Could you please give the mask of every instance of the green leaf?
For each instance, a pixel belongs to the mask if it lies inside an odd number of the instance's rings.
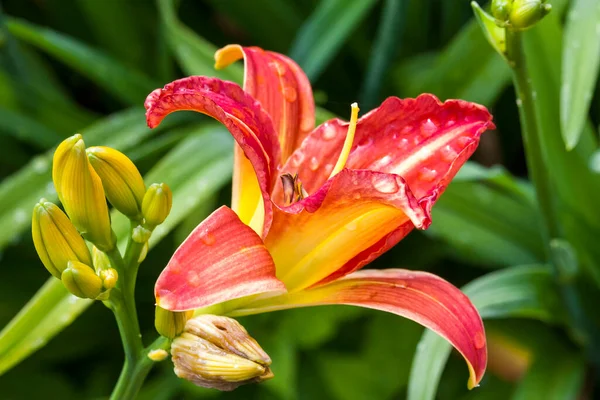
[[[76,298],[65,289],[60,280],[51,277],[19,313],[0,333],[0,375],[6,371],[33,352],[46,344],[50,339],[75,320],[77,316],[93,303],[93,300]]]
[[[573,0],[564,28],[564,42],[562,58],[562,79],[560,103],[560,117],[562,136],[567,149],[571,150],[576,146],[586,123],[589,109],[600,68],[600,8],[597,0]]]
[[[361,89],[360,103],[363,108],[367,110],[371,109],[378,104],[380,92],[384,81],[395,56],[399,52],[401,44],[401,35],[406,17],[406,0],[385,0],[380,19],[380,23],[375,41],[372,48],[362,90]]]
[[[354,31],[376,3],[376,0],[324,0],[319,2],[316,9],[299,30],[289,52],[290,56],[298,62],[312,82],[317,79],[345,42],[350,34]]]
[[[538,212],[533,202],[530,185],[517,180],[501,168],[485,168],[473,163],[467,163],[436,204],[432,211],[432,226],[425,233],[450,243],[458,259],[491,267],[540,262],[544,260],[544,245],[539,230]]]
[[[408,96],[414,97],[422,93],[432,93],[442,99],[457,98],[492,106],[504,88],[510,84],[510,69],[503,60],[487,43],[476,21],[466,24],[450,43],[433,61],[431,65],[431,56],[414,58],[410,59],[397,70],[395,80],[399,91]],[[478,60],[475,62],[465,62],[465,60]],[[413,75],[416,69],[419,75]]]
[[[81,42],[50,29],[41,27],[22,20],[12,18],[7,21],[7,28],[15,37],[32,45],[49,54],[98,84],[124,103],[133,105],[142,103],[147,95],[158,86],[142,73],[124,65],[99,51],[92,48]]]
[[[471,4],[477,21],[486,38],[492,47],[503,57],[505,57],[506,49],[506,32],[505,28],[502,28],[497,25],[495,18],[490,15],[481,8],[476,1],[472,1]]]
[[[0,108],[0,130],[7,132],[16,138],[32,144],[39,148],[46,149],[54,145],[65,137],[32,119],[27,115],[4,108]]]
[[[213,76],[223,79],[241,83],[243,76],[243,69],[238,65],[232,65],[222,70],[216,71],[214,68],[214,54],[217,48],[184,25],[177,18],[174,0],[157,0],[164,27],[164,31],[168,42],[179,63],[184,71],[188,75],[198,75]]]
[[[482,318],[499,318],[516,317],[536,319],[547,322],[562,322],[565,315],[565,311],[556,290],[550,269],[546,266],[517,266],[490,273],[479,278],[465,286],[463,290],[469,297],[478,310]],[[434,400],[439,381],[452,347],[447,341],[431,331],[426,331],[422,337],[413,360],[408,392],[408,400]]]

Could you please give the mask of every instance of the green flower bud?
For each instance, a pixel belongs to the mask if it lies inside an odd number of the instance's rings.
[[[138,170],[131,160],[122,153],[112,148],[100,146],[87,148],[88,158],[92,166],[101,179],[107,197],[110,203],[119,211],[130,218],[137,220],[141,218],[141,207],[145,191],[145,184]]]
[[[193,315],[193,311],[179,312],[175,312],[164,309],[156,305],[155,314],[155,327],[158,333],[162,336],[172,339],[181,334],[184,330],[187,320]]]
[[[511,28],[523,30],[531,27],[551,11],[552,7],[551,5],[546,3],[546,0],[515,0],[512,6],[509,18]]]
[[[60,279],[62,273],[67,267],[69,261],[79,261],[86,264],[92,264],[92,259],[84,240],[68,218],[60,208],[54,204],[42,198],[34,207],[32,219],[32,235],[35,248],[42,262],[48,271],[54,276]]]
[[[508,21],[514,0],[493,0],[491,4],[491,13],[493,17],[500,21],[504,22]]]
[[[61,279],[65,287],[74,295],[81,298],[87,298],[94,299],[101,294],[103,285],[102,279],[98,276],[90,266],[77,261],[70,261],[67,268],[62,272]]]
[[[152,184],[148,189],[144,197],[142,205],[142,213],[145,220],[145,225],[151,228],[161,224],[167,217],[170,212],[172,204],[172,193],[169,187],[164,183],[159,184]]]
[[[118,273],[115,269],[111,268],[109,268],[99,272],[99,277],[101,278],[103,286],[103,290],[109,290],[115,287],[118,279]]]
[[[84,142],[80,133],[66,139],[59,145],[54,154],[53,165],[53,180],[58,196],[64,207],[67,214],[82,236],[104,251],[110,250],[114,247],[116,239],[111,229],[108,208],[103,187],[100,178],[91,165],[86,155]]]
[[[176,375],[199,386],[227,391],[232,390],[243,384],[260,382],[272,378],[273,374],[270,369],[271,359],[258,344],[237,321],[230,318],[211,315],[202,315],[189,320],[186,325],[184,333],[174,339],[171,348],[171,353]]]

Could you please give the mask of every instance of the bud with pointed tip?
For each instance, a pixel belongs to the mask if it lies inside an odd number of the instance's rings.
[[[172,204],[172,193],[169,187],[164,183],[159,184],[152,184],[148,189],[144,197],[142,205],[142,213],[145,220],[145,225],[151,228],[161,224],[167,217],[170,212]]]
[[[491,4],[491,13],[497,20],[502,21],[507,21],[509,17],[512,7],[514,0],[493,0]]]
[[[273,375],[270,369],[271,359],[239,323],[231,318],[211,315],[202,315],[191,319],[187,322],[184,333],[173,341],[171,348],[172,359],[175,366],[175,372],[178,377],[185,379],[199,386],[227,391],[232,390],[244,384],[255,383],[270,379]]]
[[[62,273],[67,267],[69,261],[80,261],[86,264],[92,264],[92,259],[86,244],[76,229],[68,218],[60,208],[54,204],[42,198],[34,207],[32,219],[32,235],[35,248],[42,262],[48,271],[54,276],[60,279]]]
[[[155,314],[155,327],[158,333],[162,336],[172,339],[181,334],[184,330],[187,321],[193,314],[193,310],[182,312],[175,312],[164,309],[156,305]]]
[[[141,218],[141,207],[145,191],[145,184],[138,170],[131,160],[124,154],[114,149],[103,146],[90,147],[86,150],[89,160],[92,166],[101,179],[106,195],[110,203],[119,211],[131,219],[138,220]]]
[[[64,207],[67,214],[82,236],[104,251],[110,250],[114,247],[116,239],[111,229],[108,208],[103,187],[100,178],[91,165],[86,155],[85,146],[81,135],[77,134],[64,140],[55,151],[53,161],[53,180],[59,198]]]
[[[515,29],[524,30],[533,26],[551,11],[552,7],[550,4],[546,3],[546,0],[515,0],[511,8],[509,19],[511,26]]]
[[[103,287],[102,279],[98,276],[90,266],[77,261],[69,261],[68,266],[61,274],[61,279],[65,287],[74,295],[81,298],[87,298],[94,299],[101,294]]]
[[[103,286],[103,290],[109,290],[115,287],[118,279],[118,272],[113,268],[109,268],[99,272],[99,274],[98,274],[102,281]]]

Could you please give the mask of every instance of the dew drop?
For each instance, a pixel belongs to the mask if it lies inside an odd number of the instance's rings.
[[[445,125],[446,127],[450,127],[456,124],[456,121],[454,119],[451,119],[447,120]]]
[[[421,127],[421,131],[425,136],[429,136],[437,130],[438,126],[431,118],[427,118],[426,120],[422,122]]]
[[[42,174],[48,171],[49,166],[48,162],[43,158],[45,157],[37,157],[32,161],[32,166],[35,172],[39,174]]]
[[[419,170],[418,175],[418,179],[422,181],[429,182],[431,182],[435,180],[437,176],[437,172],[436,170],[425,167],[424,167]]]
[[[483,333],[484,332],[478,331],[474,336],[474,344],[477,349],[480,349],[484,347],[485,345],[485,337]]]
[[[273,61],[269,63],[272,69],[275,71],[277,75],[281,76],[285,75],[286,71],[286,69],[284,65],[283,65],[278,61]]]
[[[517,107],[521,107],[522,105],[522,100],[519,98],[517,98],[516,103]]]
[[[330,163],[327,163],[324,168],[325,174],[329,174],[333,171],[334,165]]]
[[[290,162],[291,162],[293,166],[298,167],[301,165],[304,160],[305,156],[303,152],[298,150],[299,151],[296,151],[292,154]]]
[[[353,194],[352,196],[354,200],[359,200],[361,198],[361,194],[358,191],[354,193]]]
[[[318,169],[319,165],[319,159],[316,157],[312,157],[309,162],[309,166],[310,170],[315,171]]]
[[[469,138],[471,137],[464,136],[459,138],[458,138],[457,142],[458,146],[463,147],[465,147],[471,143],[473,139]]]
[[[354,220],[353,220],[345,226],[346,229],[350,231],[355,231],[357,229],[358,225],[356,221]]]
[[[336,129],[330,125],[327,125],[323,127],[322,138],[325,140],[331,140],[335,138],[336,136]]]
[[[406,281],[402,280],[398,280],[394,282],[394,286],[400,288],[405,288],[409,285],[408,284]]]
[[[381,193],[387,194],[396,193],[399,189],[398,185],[396,181],[393,177],[389,176],[372,176],[372,183],[374,188]]]
[[[202,279],[200,275],[195,272],[190,270],[190,271],[187,275],[187,283],[192,286],[198,286],[202,281]]]
[[[399,142],[399,147],[401,148],[405,148],[408,144],[409,142],[407,138],[402,138]]]
[[[283,90],[283,95],[286,100],[291,103],[296,101],[297,99],[297,92],[295,88],[291,87],[285,87]]]
[[[442,160],[446,162],[451,162],[456,158],[457,154],[457,152],[453,149],[451,145],[447,145],[442,149],[441,154]]]
[[[16,224],[19,225],[27,221],[27,212],[23,209],[18,209],[14,212],[13,216],[15,225]]]
[[[201,240],[205,245],[210,246],[214,245],[216,241],[214,234],[208,232],[207,231],[205,235],[201,237]]]

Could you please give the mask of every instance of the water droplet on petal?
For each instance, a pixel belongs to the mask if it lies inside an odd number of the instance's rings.
[[[381,175],[377,175],[372,177],[372,184],[375,189],[381,193],[387,194],[396,193],[399,189],[398,185],[394,177],[390,176]]]
[[[346,229],[350,231],[354,231],[356,230],[358,225],[356,221],[354,220],[353,220],[345,226]]]
[[[484,347],[486,342],[484,333],[480,331],[474,335],[474,344],[477,349],[480,349]]]
[[[402,280],[398,280],[394,282],[394,286],[400,288],[405,288],[409,285],[408,284],[406,281]]]
[[[421,131],[423,135],[428,137],[429,136],[436,131],[438,127],[437,123],[432,120],[431,118],[427,118],[426,120],[422,122],[421,127]]]
[[[467,136],[463,136],[463,137],[458,138],[457,142],[460,147],[465,147],[469,145],[473,140],[473,139]]]
[[[291,103],[296,101],[297,99],[297,92],[295,88],[291,87],[285,87],[283,90],[283,94],[285,99],[289,102]]]
[[[404,148],[408,146],[409,142],[407,138],[401,138],[399,142],[399,148]]]
[[[298,150],[292,154],[291,159],[290,161],[293,166],[298,167],[301,165],[304,160],[305,156],[303,152]]]
[[[445,125],[446,127],[450,127],[456,124],[456,121],[454,119],[451,119],[447,120]]]
[[[359,200],[361,198],[361,194],[358,191],[354,193],[353,194],[352,196],[354,200]]]
[[[205,245],[210,246],[214,245],[216,240],[214,234],[207,232],[203,237],[202,235],[201,240]]]
[[[286,69],[284,65],[278,61],[271,61],[269,64],[274,71],[275,71],[277,75],[281,76],[285,75],[286,71]]]
[[[324,140],[331,140],[335,138],[336,134],[336,129],[333,127],[329,125],[327,125],[323,127],[323,129],[322,136]]]
[[[424,167],[419,170],[418,175],[418,179],[422,181],[429,182],[433,181],[435,180],[437,176],[437,172],[436,170],[425,167]]]
[[[316,157],[312,157],[309,162],[309,167],[312,171],[316,171],[319,167],[319,159]]]
[[[458,154],[452,147],[451,145],[446,145],[441,151],[441,156],[442,160],[449,163],[450,162],[454,161]]]

